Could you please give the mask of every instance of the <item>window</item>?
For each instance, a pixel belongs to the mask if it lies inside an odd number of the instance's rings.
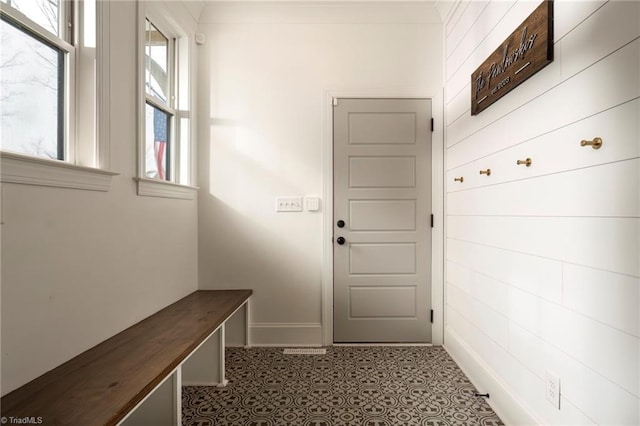
[[[171,104],[175,98],[173,94],[169,63],[169,59],[173,57],[174,41],[167,38],[147,19],[145,25],[145,91],[146,95],[145,116],[145,177],[170,181],[172,172],[170,159],[173,148],[172,126],[171,125],[174,120],[175,112]]]
[[[0,98],[0,117],[2,128],[2,150],[52,159],[65,160],[68,155],[65,142],[68,135],[67,117],[73,113],[69,104],[68,71],[74,67],[74,48],[70,43],[70,32],[64,23],[68,21],[70,3],[63,3],[58,0],[2,0],[3,6],[0,24]]]
[[[106,67],[102,59],[108,46],[107,34],[109,10],[108,3],[95,0],[0,0],[0,138],[1,180],[7,182],[107,191],[114,173],[104,170],[108,165],[108,96],[101,97],[97,92],[108,91],[108,78],[104,78]],[[102,32],[100,40],[106,42],[98,44],[98,31]]]
[[[166,18],[167,11],[163,9],[162,3],[140,2],[141,12],[140,30],[141,64],[141,103],[140,118],[141,126],[139,152],[138,194],[176,198],[193,198],[195,187],[189,186],[192,181],[192,165],[190,103],[190,40],[181,29]]]

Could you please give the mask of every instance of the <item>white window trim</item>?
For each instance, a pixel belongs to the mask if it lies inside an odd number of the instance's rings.
[[[174,183],[174,182],[138,177],[133,179],[137,182],[138,191],[138,195],[165,198],[169,198],[191,200],[196,198],[198,188],[200,187]]]
[[[1,177],[2,183],[12,183],[41,186],[98,191],[109,191],[112,179],[117,173],[105,170],[82,166],[58,160],[52,160],[6,152],[0,152],[2,170]]]
[[[96,85],[98,89],[96,96],[97,119],[96,130],[97,145],[95,149],[97,158],[95,163],[98,167],[91,167],[75,164],[75,162],[54,160],[8,152],[0,151],[0,182],[9,183],[97,191],[108,191],[111,185],[112,177],[120,174],[107,170],[110,163],[110,140],[109,135],[110,119],[109,114],[110,104],[108,95],[110,86],[109,69],[109,2],[96,1],[96,13],[98,18],[96,24],[96,40],[97,44],[96,61]],[[75,133],[70,125],[66,126],[67,137],[65,153],[75,160],[75,153],[78,141],[74,139],[70,133]],[[73,108],[75,101],[75,90],[71,89],[71,112],[67,120],[75,121],[75,112]],[[68,73],[68,79],[74,79],[75,68]],[[5,12],[11,16],[12,10],[4,8]]]
[[[96,166],[102,169],[109,169],[111,165],[111,148],[110,144],[111,138],[110,132],[111,120],[110,111],[111,107],[110,96],[111,83],[110,72],[111,57],[110,40],[110,2],[97,0],[96,3],[96,13],[98,18],[96,25],[96,41],[97,45],[96,56],[96,125],[97,129],[96,134],[97,141],[96,154]]]
[[[200,187],[194,185],[157,179],[145,178],[145,108],[149,98],[146,93],[145,82],[145,65],[144,61],[145,33],[145,23],[147,19],[167,37],[178,38],[183,37],[190,38],[185,34],[176,34],[180,27],[168,21],[166,11],[161,2],[142,2],[138,3],[137,13],[138,39],[138,132],[137,151],[138,155],[137,168],[137,175],[134,179],[137,184],[137,195],[142,196],[181,199],[195,199]],[[190,135],[191,154],[189,160],[189,173],[190,183],[194,182],[195,172],[195,152],[193,140],[194,130],[192,117],[190,127]],[[175,138],[179,138],[178,129],[178,119],[181,115],[176,108],[173,115],[174,119],[172,148],[175,155],[179,148]],[[193,77],[192,60],[193,51],[189,52],[189,74]],[[193,112],[192,84],[189,88],[190,108]],[[172,72],[175,72],[175,65],[171,60]],[[171,84],[175,84],[173,76]],[[167,32],[168,27],[173,31]],[[155,105],[156,101],[150,104]],[[175,109],[172,105],[171,110]]]

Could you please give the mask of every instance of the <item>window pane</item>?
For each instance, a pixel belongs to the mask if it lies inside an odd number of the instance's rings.
[[[1,149],[54,159],[63,159],[64,113],[64,77],[64,52],[52,47],[2,19],[0,25],[0,106]]]
[[[59,25],[60,19],[60,10],[61,0],[1,0],[2,2],[7,4],[24,14],[27,17],[55,35],[60,36],[60,30]]]
[[[170,180],[169,160],[170,158],[170,139],[169,141],[171,115],[147,103],[146,105],[145,160],[145,176],[153,179]]]
[[[146,67],[145,78],[147,93],[158,98],[164,102],[168,101],[169,86],[168,69],[168,53],[169,41],[163,34],[159,32],[155,26],[147,20],[145,28],[145,63]]]

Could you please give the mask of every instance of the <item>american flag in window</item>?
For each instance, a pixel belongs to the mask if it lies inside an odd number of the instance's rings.
[[[146,108],[146,117],[147,123],[152,124],[147,126],[146,137],[146,150],[145,171],[146,177],[155,179],[166,180],[170,180],[169,160],[170,150],[169,148],[170,144],[170,121],[171,115],[147,103]]]

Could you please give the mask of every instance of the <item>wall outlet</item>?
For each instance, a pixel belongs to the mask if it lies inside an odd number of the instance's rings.
[[[303,198],[300,196],[292,196],[288,197],[276,197],[276,212],[299,212],[303,211]]]
[[[545,394],[546,398],[556,409],[560,410],[560,377],[549,371],[546,371],[545,376]]]

